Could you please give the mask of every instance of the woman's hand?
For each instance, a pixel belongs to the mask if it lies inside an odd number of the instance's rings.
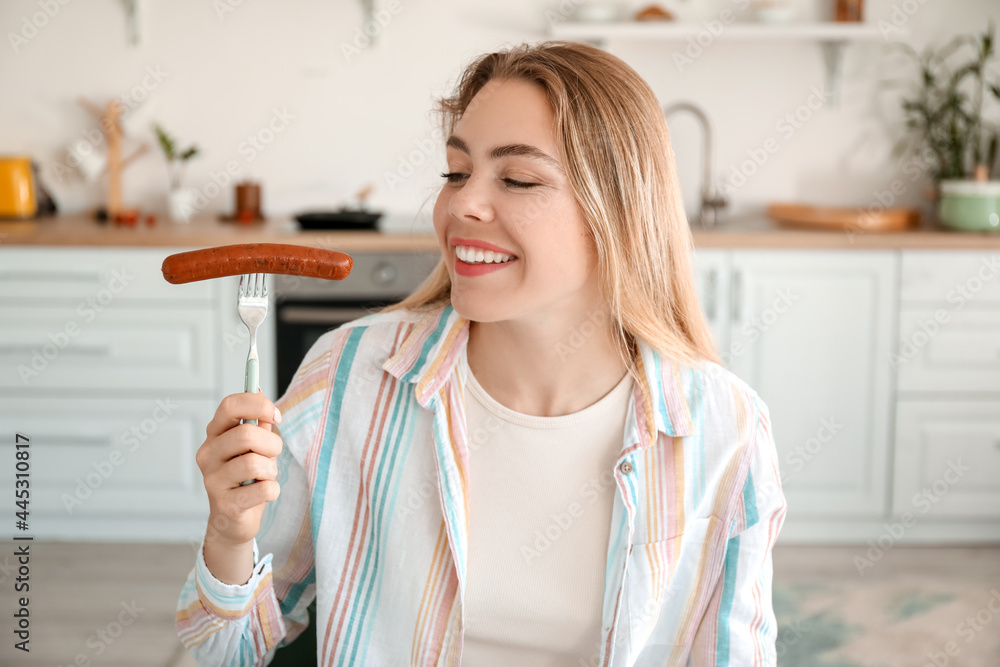
[[[235,550],[250,544],[258,532],[265,504],[276,499],[280,492],[277,476],[277,458],[283,446],[280,436],[272,431],[272,424],[280,421],[280,415],[272,402],[261,394],[239,393],[224,397],[206,430],[207,438],[196,453],[196,461],[202,473],[209,500],[210,514],[205,540],[216,548]],[[240,481],[256,478],[256,483],[243,486]],[[241,420],[258,420],[258,424],[240,424]]]

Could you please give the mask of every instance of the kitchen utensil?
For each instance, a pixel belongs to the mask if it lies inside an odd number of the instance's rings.
[[[39,178],[37,164],[28,157],[0,157],[0,219],[7,218],[22,220],[55,215],[58,211],[56,203]],[[11,226],[5,229],[10,233]]]
[[[268,304],[265,270],[269,273],[310,277],[322,279],[341,280],[349,275],[353,264],[352,257],[338,251],[287,244],[253,243],[207,248],[173,254],[164,259],[161,269],[164,279],[173,284],[182,284],[211,278],[231,276],[253,268],[255,272],[241,275],[237,305],[239,314],[251,336],[245,375],[245,391],[251,393],[259,392],[259,363],[256,344],[256,330],[266,317]],[[244,480],[241,485],[251,484],[257,480]],[[258,423],[255,419],[243,423]]]
[[[367,184],[359,190],[356,196],[358,204],[356,208],[343,207],[333,212],[318,211],[299,214],[294,217],[302,229],[347,230],[375,230],[377,221],[381,218],[382,213],[369,211],[365,206],[365,202],[375,188],[372,184]]]
[[[343,209],[333,212],[314,212],[295,215],[295,220],[299,222],[302,229],[347,230],[375,230],[377,221],[381,218],[382,214],[373,212]]]
[[[122,106],[118,100],[112,99],[104,110],[81,96],[77,102],[92,114],[99,122],[100,129],[104,136],[106,148],[107,192],[107,211],[112,217],[123,208],[122,175],[125,168],[148,151],[149,145],[142,144],[127,158],[122,157],[123,144],[127,138],[122,128],[121,118],[122,114]]]
[[[245,376],[245,392],[256,394],[259,389],[259,364],[256,341],[257,329],[267,315],[268,307],[268,296],[266,284],[266,273],[254,273],[241,275],[238,294],[238,314],[248,329],[250,338],[250,343]],[[240,485],[247,485],[255,482],[255,479],[242,481]],[[257,424],[257,420],[245,420],[241,423]]]
[[[980,232],[985,231],[1000,232],[1000,181],[944,180],[940,182],[941,194],[940,219],[946,226],[962,231]]]
[[[767,215],[781,225],[808,229],[863,232],[892,232],[903,231],[919,223],[920,213],[915,209],[886,209],[876,212],[859,207],[853,208],[821,207],[795,204],[776,203],[768,206]]]
[[[0,217],[19,218],[30,218],[35,216],[37,212],[37,197],[30,157],[12,156],[10,157],[0,157]]]
[[[67,152],[71,157],[77,170],[87,182],[95,182],[104,172],[107,166],[107,156],[102,147],[96,146],[88,139],[80,139],[68,148]]]

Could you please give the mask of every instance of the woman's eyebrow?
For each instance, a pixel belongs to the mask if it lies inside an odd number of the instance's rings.
[[[490,152],[490,158],[497,159],[508,156],[522,156],[537,159],[546,163],[561,172],[563,171],[561,164],[556,159],[534,146],[526,144],[509,144],[493,148]],[[454,148],[467,154],[471,154],[467,144],[459,137],[452,135],[447,139],[446,146]]]

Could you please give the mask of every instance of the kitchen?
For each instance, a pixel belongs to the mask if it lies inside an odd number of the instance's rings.
[[[580,40],[605,48],[639,71],[664,107],[694,244],[695,282],[722,364],[751,385],[769,405],[789,512],[773,553],[779,665],[994,664],[1000,663],[1000,633],[990,631],[1000,559],[1000,300],[996,148],[947,174],[936,150],[908,127],[901,96],[917,89],[916,70],[895,44],[940,48],[959,35],[977,40],[1000,10],[987,0],[868,0],[861,21],[837,21],[834,1],[514,2],[505,3],[219,2],[172,6],[142,1],[67,3],[36,1],[5,2],[0,18],[10,48],[0,60],[2,80],[20,91],[2,105],[0,151],[22,196],[0,224],[0,422],[6,460],[0,495],[13,500],[19,434],[31,440],[32,655],[3,644],[3,664],[194,664],[173,629],[177,598],[206,528],[207,500],[194,455],[221,397],[243,390],[249,335],[234,306],[240,282],[234,277],[178,285],[165,282],[159,268],[169,254],[236,243],[287,243],[349,253],[356,262],[349,278],[338,282],[279,275],[269,277],[270,311],[257,331],[261,390],[272,399],[280,396],[309,346],[324,331],[405,296],[432,270],[440,254],[430,218],[446,160],[433,105],[475,55],[523,41]],[[17,611],[15,540],[6,537],[0,598],[5,614]],[[982,124],[996,132],[1000,99],[986,90]],[[986,81],[1000,82],[994,57]]]

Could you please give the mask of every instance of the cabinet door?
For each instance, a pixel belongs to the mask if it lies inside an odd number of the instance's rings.
[[[176,285],[168,283],[162,275],[162,262],[169,255],[191,249],[179,247],[137,248],[131,247],[40,247],[11,246],[0,248],[0,289],[5,300],[18,300],[34,304],[41,300],[62,301],[85,307],[98,307],[112,302],[151,301],[210,302],[217,298],[217,280],[208,280]]]
[[[918,521],[923,514],[935,518],[1000,519],[1000,400],[970,400],[952,401],[936,400],[932,401],[899,401],[896,419],[896,469],[893,510],[896,517],[908,512]]]
[[[897,289],[897,255],[891,251],[795,251],[734,251],[732,265],[732,307],[730,311],[731,369],[754,388],[769,407],[791,518],[818,517],[881,517],[887,510],[888,423],[891,412],[891,371],[889,363]]]
[[[729,291],[730,259],[731,251],[714,249],[696,249],[693,255],[693,264],[695,284],[702,310],[710,327],[717,350],[724,365],[728,364],[727,354],[729,317]]]
[[[90,391],[144,391],[173,390],[206,391],[216,385],[214,353],[218,345],[212,313],[208,306],[162,307],[143,307],[114,303],[100,311],[75,309],[71,306],[18,306],[0,298],[0,389],[14,390],[35,389],[66,389]]]
[[[216,401],[184,398],[173,392],[164,390],[147,398],[3,398],[4,410],[0,411],[0,439],[10,459],[5,463],[11,472],[0,477],[0,493],[7,498],[14,498],[13,447],[16,432],[29,437],[29,534],[52,538],[68,538],[70,533],[90,539],[130,539],[136,522],[159,525],[162,540],[184,539],[209,510],[201,472],[195,461],[195,453],[205,439],[205,427],[214,415]]]
[[[898,388],[900,392],[1000,392],[1000,307],[972,307],[956,310],[942,306],[926,308],[905,306],[901,309],[898,347],[892,359],[898,371]]]

